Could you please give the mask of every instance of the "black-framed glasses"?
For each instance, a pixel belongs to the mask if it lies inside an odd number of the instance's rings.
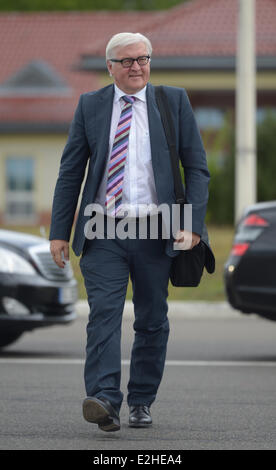
[[[118,59],[108,59],[112,62],[114,62],[121,63],[121,65],[125,68],[130,68],[136,60],[139,65],[140,66],[144,66],[149,62],[150,58],[149,54],[148,56],[140,56],[136,58],[124,58],[120,60]]]

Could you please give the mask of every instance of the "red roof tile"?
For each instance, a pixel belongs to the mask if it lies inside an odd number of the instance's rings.
[[[151,40],[155,46],[155,54],[165,56],[175,55],[193,56],[235,55],[237,6],[238,2],[234,0],[195,0],[179,6],[173,9],[169,17],[157,26],[154,31],[148,31]]]
[[[179,6],[173,9],[167,19],[158,25],[153,32],[148,31],[150,38],[155,46],[155,52],[157,55],[212,56],[226,56],[230,55],[234,56],[236,52],[236,42],[238,14],[238,0],[196,0]],[[256,31],[257,35],[256,48],[257,55],[276,55],[276,0],[256,0]]]
[[[238,12],[238,0],[191,0],[158,15],[153,13],[150,20],[139,29],[152,41],[154,55],[159,56],[234,56],[236,52],[236,43]],[[258,55],[276,55],[276,0],[256,0],[256,31],[257,35],[256,50]],[[106,38],[100,35],[95,45],[91,43],[90,47],[82,50],[83,53],[87,53],[104,56],[105,52]]]
[[[33,60],[41,60],[50,64],[72,89],[72,93],[68,97],[52,98],[4,97],[0,95],[0,121],[5,122],[22,121],[45,121],[70,122],[80,94],[90,90],[96,89],[100,86],[97,74],[89,73],[77,70],[75,66],[82,52],[91,45],[97,50],[97,43],[101,37],[105,40],[114,34],[123,30],[137,31],[151,19],[152,14],[136,12],[130,13],[123,13],[95,12],[91,13],[83,12],[58,13],[8,13],[0,14],[0,85]]]
[[[18,97],[0,98],[0,121],[7,123],[17,122],[28,123],[37,123],[41,122],[50,123],[65,123],[72,119],[72,113],[79,97],[75,95],[73,99],[71,99],[52,97],[43,98],[39,97],[35,98],[31,97]]]
[[[194,0],[167,11],[155,12],[100,12],[4,13],[0,14],[0,85],[34,59],[49,63],[64,80],[71,89],[71,94],[58,97],[10,97],[0,96],[0,122],[29,121],[37,122],[41,121],[70,122],[80,93],[100,87],[97,74],[84,72],[76,69],[80,56],[84,54],[104,56],[106,43],[113,34],[122,31],[140,32],[146,34],[152,41],[155,56],[235,56],[238,0]],[[256,0],[257,55],[276,55],[276,0]]]

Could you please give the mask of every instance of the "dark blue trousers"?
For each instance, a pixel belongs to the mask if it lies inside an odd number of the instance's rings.
[[[161,237],[161,228],[157,239],[96,239],[88,241],[80,262],[81,270],[84,278],[90,310],[87,333],[86,359],[84,373],[86,392],[87,396],[103,397],[109,400],[119,412],[123,398],[123,394],[120,390],[121,370],[121,325],[126,293],[130,274],[133,288],[134,322],[135,337],[131,355],[131,359],[127,401],[129,405],[145,405],[150,406],[155,399],[163,373],[169,332],[169,322],[167,316],[167,304],[169,273],[171,265],[171,258],[165,254],[165,241]]]

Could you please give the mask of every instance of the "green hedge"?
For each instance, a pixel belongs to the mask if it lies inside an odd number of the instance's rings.
[[[167,9],[188,0],[1,0],[0,5],[0,10],[5,11],[77,11],[108,10],[152,10]]]
[[[227,115],[224,127],[215,137],[211,148],[207,151],[208,157],[208,164],[211,175],[209,190],[209,201],[207,215],[207,221],[216,224],[234,224],[234,202],[235,192],[234,188],[235,172],[235,138],[233,116]],[[276,186],[275,182],[276,170],[276,115],[271,111],[267,111],[264,119],[261,123],[257,125],[257,200],[261,201],[276,200]],[[203,136],[203,140],[208,141],[209,136],[207,132]]]

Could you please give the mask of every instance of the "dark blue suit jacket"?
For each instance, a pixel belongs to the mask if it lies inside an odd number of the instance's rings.
[[[59,239],[69,241],[80,190],[84,177],[86,166],[89,161],[89,164],[73,241],[73,249],[76,255],[81,255],[85,240],[84,227],[89,218],[84,215],[85,206],[94,202],[104,171],[108,154],[109,137],[113,103],[114,89],[113,84],[101,89],[81,95],[70,129],[68,140],[62,156],[59,174],[54,195],[50,239]],[[174,122],[177,148],[185,172],[185,189],[186,201],[193,205],[193,231],[204,237],[204,221],[208,198],[208,183],[210,177],[207,166],[205,153],[200,135],[188,97],[184,89],[172,87],[164,87],[167,94]],[[155,97],[154,87],[148,82],[147,89],[147,103],[153,171],[159,205],[165,203],[170,206],[175,203],[174,185],[169,151]],[[173,248],[173,237],[166,243],[166,252],[170,257],[178,254]]]

